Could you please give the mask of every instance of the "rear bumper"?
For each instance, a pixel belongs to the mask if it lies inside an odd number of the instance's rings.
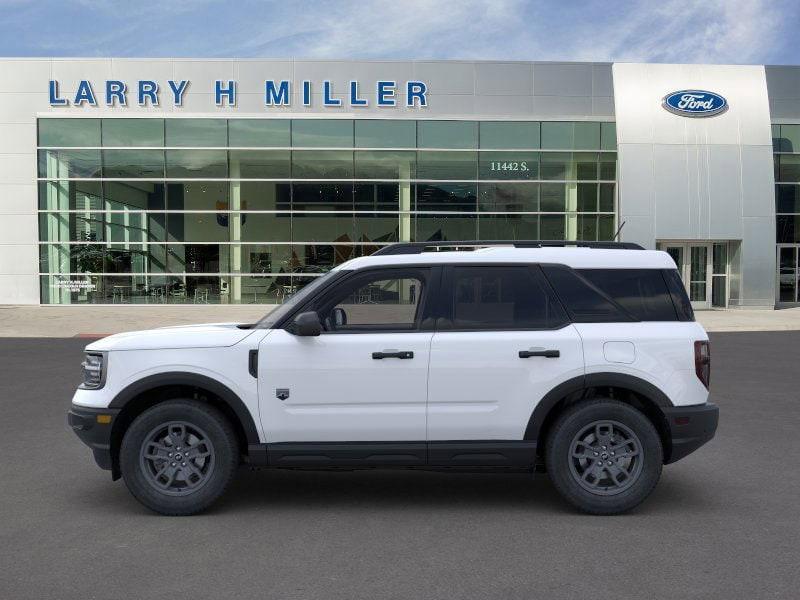
[[[669,429],[671,441],[671,450],[665,463],[669,464],[678,461],[696,450],[714,437],[718,425],[719,415],[719,408],[711,402],[705,404],[668,408],[663,410]]]
[[[112,470],[111,443],[111,433],[114,421],[119,413],[119,409],[112,409],[104,408],[100,409],[80,407],[73,404],[67,415],[68,424],[80,439],[84,443],[92,450],[95,460],[99,467],[106,470]],[[107,415],[111,417],[109,423],[101,423],[97,421],[99,415]]]

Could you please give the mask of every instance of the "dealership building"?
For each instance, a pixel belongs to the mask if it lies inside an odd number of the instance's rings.
[[[547,62],[128,59],[58,59],[0,59],[0,304],[169,304],[277,302],[336,265],[396,241],[513,240],[625,241],[668,251],[674,257],[695,308],[778,307],[798,304],[798,250],[800,246],[800,67]]]

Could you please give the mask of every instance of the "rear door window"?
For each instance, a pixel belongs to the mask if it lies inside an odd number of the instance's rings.
[[[559,298],[566,308],[574,322],[627,322],[636,320],[634,316],[628,312],[612,299],[602,290],[572,269],[563,265],[542,265],[542,269]]]
[[[670,293],[661,271],[656,269],[579,269],[580,274],[638,319],[642,321],[677,321],[677,316]]]

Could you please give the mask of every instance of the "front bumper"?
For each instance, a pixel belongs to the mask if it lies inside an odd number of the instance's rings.
[[[693,452],[713,438],[717,430],[719,415],[719,408],[714,404],[710,402],[705,404],[667,408],[664,412],[671,438],[671,450],[665,463],[673,463]]]
[[[101,469],[112,470],[111,442],[111,434],[114,421],[119,413],[118,409],[80,407],[73,404],[67,415],[67,421],[69,425],[76,434],[92,451],[96,462]]]

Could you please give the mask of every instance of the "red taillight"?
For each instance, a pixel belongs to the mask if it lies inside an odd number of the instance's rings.
[[[709,388],[710,380],[711,359],[710,352],[710,343],[707,341],[694,341],[694,347],[695,365],[696,375],[707,389]]]

